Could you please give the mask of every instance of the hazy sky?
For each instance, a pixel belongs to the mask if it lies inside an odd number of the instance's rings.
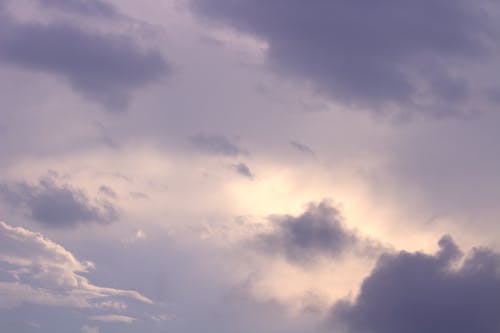
[[[153,332],[192,333],[498,333],[500,326],[500,175],[500,43],[500,5],[494,0],[365,0],[0,0],[0,330],[9,333],[124,333]]]

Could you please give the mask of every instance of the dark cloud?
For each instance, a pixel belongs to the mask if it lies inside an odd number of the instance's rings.
[[[93,223],[107,224],[117,220],[119,215],[117,210],[114,205],[107,201],[92,203],[82,190],[77,189],[67,185],[58,186],[52,179],[41,179],[38,184],[30,184],[25,182],[5,183],[0,183],[0,197],[5,202],[13,206],[27,210],[31,218],[47,226],[57,228],[62,228],[75,227],[80,224]]]
[[[318,90],[345,104],[380,110],[387,106],[396,105],[402,107],[426,105],[431,101],[436,105],[450,104],[456,105],[466,97],[469,83],[450,68],[451,64],[466,61],[487,54],[486,39],[491,37],[493,20],[482,11],[483,6],[477,2],[432,0],[424,1],[402,1],[386,0],[373,2],[341,0],[336,1],[324,0],[311,2],[296,0],[269,1],[265,0],[191,0],[192,8],[196,12],[262,38],[269,43],[269,62],[278,72],[309,81],[315,84]]]
[[[460,251],[450,237],[443,237],[439,243],[440,251],[435,255],[403,252],[382,256],[372,274],[363,282],[360,293],[354,303],[342,302],[335,305],[332,312],[332,323],[340,322],[347,332],[394,333],[440,333],[444,332],[463,333],[483,332],[488,333],[497,333],[500,326],[500,275],[500,256],[487,249],[474,249],[460,267],[452,267],[461,256]]]
[[[239,163],[235,165],[234,164],[234,168],[237,173],[245,177],[252,179],[254,178],[254,175],[248,166],[244,163]]]
[[[304,154],[309,155],[313,155],[315,154],[313,150],[309,147],[303,144],[296,141],[290,141],[290,145],[298,151]]]
[[[132,92],[136,89],[159,80],[169,72],[169,65],[158,50],[145,50],[128,37],[122,35],[90,33],[71,25],[59,23],[46,24],[32,23],[19,23],[8,17],[3,17],[0,26],[0,60],[5,63],[26,69],[51,73],[61,76],[68,80],[72,87],[86,97],[103,105],[110,110],[122,110],[127,106]]]
[[[75,13],[81,15],[86,15],[108,17],[112,17],[117,15],[118,13],[115,7],[111,4],[107,2],[99,0],[38,0],[41,5],[48,8],[53,8]]]
[[[338,210],[325,201],[318,204],[310,204],[307,210],[299,216],[277,216],[272,218],[275,228],[271,232],[258,235],[255,241],[255,246],[266,253],[273,254],[282,255],[291,262],[302,265],[307,265],[315,262],[317,258],[323,256],[338,257],[349,249],[353,249],[363,242],[355,233],[345,228],[342,223],[342,218]]]
[[[212,154],[228,156],[236,156],[244,154],[247,154],[247,152],[236,145],[230,142],[226,137],[218,135],[209,135],[199,134],[190,138],[190,142],[200,151]]]

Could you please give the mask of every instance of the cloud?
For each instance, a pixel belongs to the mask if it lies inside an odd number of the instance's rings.
[[[244,163],[239,163],[235,165],[234,164],[234,168],[237,173],[245,177],[252,179],[254,178],[254,175],[248,166]]]
[[[132,92],[136,89],[152,83],[157,82],[170,72],[170,66],[158,50],[146,50],[126,35],[89,33],[76,26],[63,23],[50,23],[44,24],[32,22],[21,23],[6,15],[2,15],[0,26],[0,61],[24,69],[49,73],[59,76],[67,80],[73,88],[84,96],[104,106],[109,110],[119,111],[126,108]],[[90,3],[83,4],[78,1],[72,1],[63,6],[72,8],[76,10],[76,5],[89,10]],[[54,6],[58,4],[62,6],[62,1],[47,1]]]
[[[146,194],[142,192],[129,192],[130,197],[132,197],[134,199],[149,199],[150,197]]]
[[[81,15],[109,17],[113,17],[118,14],[117,9],[111,4],[107,2],[99,0],[38,0],[41,5],[47,8],[53,8],[62,10],[70,12]]]
[[[315,155],[314,151],[309,147],[303,144],[296,141],[290,141],[290,145],[298,151],[306,155],[310,155],[311,156]]]
[[[100,332],[99,328],[94,326],[90,326],[84,325],[81,329],[81,333],[100,333]]]
[[[62,228],[75,227],[81,224],[94,223],[107,224],[117,220],[119,216],[118,211],[113,204],[107,201],[103,201],[92,203],[82,190],[66,185],[57,185],[52,179],[41,179],[38,184],[31,184],[24,182],[4,183],[0,183],[0,198],[15,207],[19,207],[28,211],[31,218],[47,226],[57,228]]]
[[[316,1],[312,3],[298,0],[269,1],[265,0],[191,0],[191,8],[199,14],[263,39],[269,44],[268,62],[278,73],[310,82],[321,92],[344,104],[379,111],[394,105],[401,107],[420,107],[429,112],[441,112],[436,108],[443,104],[457,107],[466,99],[472,82],[468,81],[468,76],[459,74],[465,67],[474,70],[471,64],[489,53],[488,41],[493,33],[493,19],[484,12],[481,3],[464,1],[398,1],[386,0],[369,3],[357,1]]]
[[[276,216],[271,219],[275,227],[271,232],[260,234],[256,237],[254,245],[265,253],[281,255],[291,262],[300,265],[308,265],[315,262],[318,257],[331,257],[335,258],[340,256],[347,251],[364,247],[366,251],[375,250],[375,246],[368,241],[360,238],[352,231],[343,226],[342,218],[338,210],[325,201],[318,204],[310,204],[305,212],[298,216]]]
[[[147,234],[142,229],[138,229],[133,235],[129,237],[122,240],[123,243],[128,244],[134,244],[137,242],[141,241],[145,241],[147,238]]]
[[[420,332],[437,333],[443,332],[466,333],[473,332],[496,333],[500,324],[500,275],[500,256],[486,248],[477,248],[471,251],[463,263],[457,267],[457,262],[463,255],[450,237],[444,237],[439,242],[440,250],[434,255],[403,252],[385,255],[380,258],[376,267],[363,283],[359,295],[354,302],[341,301],[332,308],[332,323],[340,323],[347,332],[394,333],[416,333]]]
[[[227,156],[236,156],[244,154],[247,154],[247,152],[236,145],[230,142],[226,137],[218,135],[211,135],[200,134],[191,137],[190,140],[191,144],[193,145],[200,151],[211,154]]]
[[[124,323],[128,324],[132,323],[138,319],[129,316],[119,315],[97,315],[95,316],[91,316],[90,319],[96,321],[111,323]]]
[[[0,244],[0,271],[7,273],[8,278],[0,279],[0,308],[11,308],[26,304],[33,304],[49,306],[61,306],[75,308],[101,308],[111,300],[126,298],[135,300],[139,302],[151,304],[151,300],[135,291],[100,287],[92,284],[80,273],[88,273],[95,266],[90,262],[84,262],[77,260],[73,254],[58,244],[53,242],[42,235],[20,227],[14,227],[0,221],[0,236],[2,240]]]
[[[117,194],[116,193],[111,187],[104,185],[103,185],[99,187],[99,192],[111,198],[117,198]]]

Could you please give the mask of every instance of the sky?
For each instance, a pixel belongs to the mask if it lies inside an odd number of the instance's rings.
[[[136,333],[140,332],[205,333],[499,333],[500,326],[500,241],[498,229],[500,188],[500,84],[497,71],[500,67],[500,6],[495,0],[433,0],[314,0],[0,0],[0,328],[7,333]]]

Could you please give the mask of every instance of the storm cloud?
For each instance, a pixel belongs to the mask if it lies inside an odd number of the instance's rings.
[[[436,333],[446,332],[463,333],[483,332],[488,333],[497,333],[500,326],[500,275],[500,256],[486,248],[474,248],[462,264],[457,268],[457,261],[463,256],[451,237],[445,236],[439,242],[440,249],[434,256],[421,253],[410,253],[405,251],[395,254],[388,254],[381,257],[371,275],[363,282],[360,293],[354,302],[340,302],[332,309],[332,323],[339,321],[347,332],[392,333],[417,333],[421,332]]]
[[[59,185],[50,179],[42,179],[36,184],[31,184],[24,182],[0,183],[0,199],[15,207],[18,207],[27,211],[30,217],[46,226],[56,228],[62,228],[75,227],[81,224],[94,223],[107,224],[117,220],[119,215],[117,208],[110,201],[91,202],[85,193],[81,189],[74,188],[69,185]]]
[[[191,0],[195,12],[266,40],[269,46],[268,62],[279,73],[313,83],[317,90],[346,105],[378,110],[395,105],[399,107],[434,106],[428,112],[438,113],[436,105],[456,105],[467,97],[469,86],[467,79],[451,68],[453,63],[463,63],[488,54],[487,40],[491,37],[493,20],[474,3],[463,1],[399,1],[387,0],[374,2],[358,1],[316,1],[312,3],[298,0],[267,1],[263,0]]]
[[[104,106],[109,110],[119,111],[126,108],[133,90],[158,81],[167,75],[170,70],[170,66],[158,50],[145,49],[139,45],[132,39],[124,35],[112,34],[102,34],[85,31],[77,26],[59,22],[46,24],[31,22],[21,23],[4,13],[0,26],[0,61],[24,69],[49,73],[64,78],[70,83],[72,88],[88,98]],[[90,7],[90,3],[75,2],[65,2],[64,6],[77,11],[96,10],[98,2]],[[48,1],[46,5],[63,5],[57,1]]]

